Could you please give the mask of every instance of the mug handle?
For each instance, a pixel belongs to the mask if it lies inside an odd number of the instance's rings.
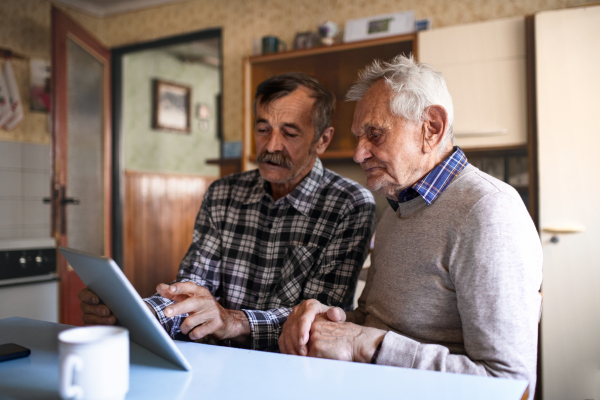
[[[61,366],[60,374],[61,378],[60,383],[60,388],[59,388],[61,397],[65,399],[81,399],[83,395],[83,389],[81,386],[73,385],[73,380],[74,370],[81,371],[83,367],[83,362],[81,358],[74,354],[68,354]]]

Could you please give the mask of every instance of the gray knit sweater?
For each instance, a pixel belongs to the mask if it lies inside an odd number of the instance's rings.
[[[538,324],[541,298],[539,292],[542,276],[542,254],[540,240],[533,223],[518,193],[510,186],[468,165],[429,207],[420,196],[401,205],[396,213],[388,207],[379,224],[367,282],[354,317],[366,326],[387,330],[377,362],[384,365],[528,380],[531,399],[535,390]]]

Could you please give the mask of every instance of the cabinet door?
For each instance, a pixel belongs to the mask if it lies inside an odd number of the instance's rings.
[[[535,17],[539,187],[541,237],[544,251],[544,277],[543,281],[544,303],[541,325],[542,395],[545,400],[582,399],[600,399],[600,375],[598,371],[600,363],[600,265],[598,249],[600,241],[600,180],[596,172],[600,139],[600,129],[597,121],[600,87],[598,75],[600,60],[600,6],[538,13]],[[553,228],[585,227],[585,232],[569,234],[553,234],[546,229]],[[552,236],[556,236],[558,243],[549,242]]]
[[[524,17],[511,18],[449,27],[419,33],[418,44],[419,61],[430,64],[443,73],[453,100],[454,110],[454,132],[458,145],[464,148],[503,147],[523,145],[527,143],[527,113],[525,27]]]

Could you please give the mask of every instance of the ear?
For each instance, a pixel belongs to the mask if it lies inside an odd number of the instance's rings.
[[[444,107],[440,105],[431,105],[425,111],[427,118],[423,123],[423,153],[429,153],[437,149],[443,138],[448,126],[448,114]]]
[[[314,146],[317,155],[321,155],[324,153],[328,146],[331,142],[334,132],[334,128],[333,127],[329,127],[324,130],[319,139]]]

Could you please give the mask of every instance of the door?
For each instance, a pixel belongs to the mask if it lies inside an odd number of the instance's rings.
[[[110,52],[95,38],[60,10],[52,8],[52,76],[53,92],[52,115],[53,154],[52,203],[52,228],[58,244],[97,255],[111,256],[111,165]],[[59,253],[58,258],[58,273],[60,277],[59,306],[60,323],[82,325],[81,314],[77,294],[84,285]]]
[[[544,276],[543,280],[544,304],[541,325],[542,395],[544,400],[582,399],[600,399],[600,292],[598,288],[600,277],[598,245],[600,241],[600,210],[598,203],[600,188],[596,171],[600,141],[600,129],[597,122],[599,85],[598,70],[600,63],[600,6],[538,13],[535,18],[536,65],[540,222],[544,259]]]

